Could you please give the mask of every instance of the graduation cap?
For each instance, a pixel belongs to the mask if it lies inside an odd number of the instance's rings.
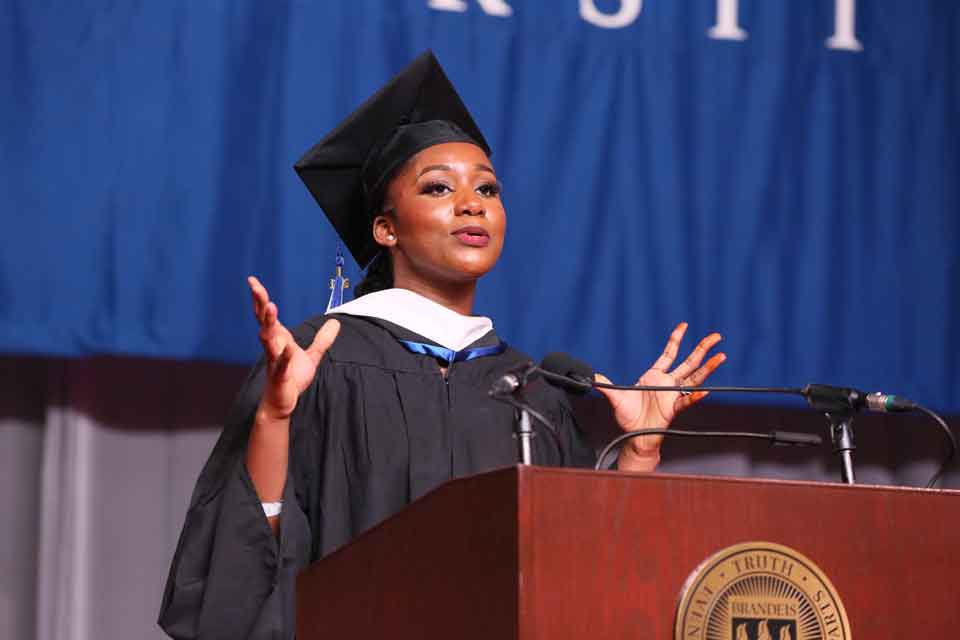
[[[468,142],[477,145],[490,155],[489,146],[432,52],[427,50],[352,113],[330,133],[301,157],[294,167],[360,266],[367,267],[380,249],[372,238],[371,227],[376,208],[381,204],[390,180],[409,158],[428,147],[447,142]]]

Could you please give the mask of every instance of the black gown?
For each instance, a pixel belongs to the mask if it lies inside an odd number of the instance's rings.
[[[197,482],[171,567],[158,622],[174,638],[274,639],[294,637],[294,578],[301,569],[349,541],[447,480],[517,463],[513,409],[486,396],[492,382],[510,368],[529,359],[510,347],[500,354],[452,364],[444,378],[434,358],[409,352],[397,338],[431,343],[423,337],[384,320],[333,314],[341,323],[340,333],[321,363],[311,386],[301,395],[292,417],[288,478],[284,490],[279,539],[273,535],[243,461],[252,420],[266,380],[263,361],[253,369],[240,392],[221,435]],[[527,401],[554,422],[560,442],[544,435],[534,438],[534,464],[543,465],[591,466],[594,453],[585,443],[564,393],[535,378],[525,391]],[[309,344],[325,318],[319,315],[295,329],[294,336],[302,346]],[[496,344],[499,338],[491,331],[470,347]]]

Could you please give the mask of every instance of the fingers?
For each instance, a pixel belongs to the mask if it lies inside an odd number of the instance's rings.
[[[701,340],[684,362],[683,362],[669,374],[678,380],[686,380],[691,374],[700,364],[708,352],[723,339],[719,333],[712,333]]]
[[[286,373],[294,351],[292,347],[289,343],[284,343],[279,354],[273,359],[272,368],[272,378],[277,379],[282,379]]]
[[[339,333],[340,327],[339,321],[331,318],[326,321],[317,332],[311,344],[307,349],[306,352],[313,362],[318,364],[334,341]]]
[[[273,363],[277,362],[286,349],[288,351],[289,333],[283,330],[281,325],[277,323],[270,328],[261,328],[259,335],[268,362]]]
[[[676,415],[705,398],[710,392],[702,391],[704,392],[695,392],[688,395],[682,395],[674,402],[674,411]]]
[[[726,359],[725,353],[716,353],[705,364],[688,376],[686,380],[687,386],[700,386]],[[674,409],[675,413],[679,413],[704,399],[710,393],[705,391],[695,392],[686,395],[682,395],[674,402]]]
[[[279,324],[278,319],[278,309],[275,303],[269,302],[263,310],[262,315],[259,319],[260,324],[263,330],[270,330]]]
[[[672,364],[676,358],[679,351],[679,347],[687,329],[688,325],[686,322],[681,322],[672,332],[662,353],[652,366],[651,368],[662,371],[666,371]]]
[[[250,288],[253,301],[254,311],[255,316],[260,324],[264,326],[267,312],[272,304],[269,299],[269,295],[266,289],[255,276],[248,276],[247,283]],[[276,306],[273,305],[274,314],[276,314]]]
[[[278,309],[274,303],[270,302],[261,310],[261,315],[258,319],[260,323],[259,337],[270,360],[274,360],[279,357],[285,347],[292,337],[282,324],[278,320]]]
[[[685,381],[687,386],[700,386],[726,359],[726,355],[722,352],[713,355],[705,364],[688,376]]]
[[[260,326],[259,337],[268,361],[274,371],[282,373],[286,368],[292,353],[289,347],[292,337],[278,319],[278,309],[275,303],[271,302],[267,290],[255,276],[248,276],[247,283],[250,288],[254,307],[254,313]]]

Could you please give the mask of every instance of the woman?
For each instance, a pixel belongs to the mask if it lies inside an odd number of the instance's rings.
[[[512,408],[491,400],[486,393],[494,379],[528,359],[499,340],[488,319],[471,316],[477,280],[495,265],[503,244],[506,219],[487,145],[432,55],[426,53],[372,98],[298,162],[297,169],[361,266],[376,260],[356,299],[290,331],[280,322],[278,310],[257,278],[249,278],[264,356],[246,383],[226,427],[197,484],[167,585],[159,622],[175,638],[293,637],[295,573],[451,478],[516,463]],[[560,437],[534,439],[535,464],[589,466],[593,461],[562,392],[536,379],[525,391],[527,401],[553,421]],[[699,400],[701,395],[605,391],[624,430],[668,425],[675,414]],[[686,327],[682,323],[672,334],[664,352],[640,383],[700,385],[725,358],[720,353],[701,363],[720,338],[716,333],[704,339],[684,362],[670,372]],[[637,438],[620,454],[619,469],[652,472],[659,459],[659,438]]]

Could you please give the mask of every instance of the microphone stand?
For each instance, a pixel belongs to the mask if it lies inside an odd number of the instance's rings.
[[[515,437],[518,441],[520,465],[532,465],[532,450],[531,443],[534,435],[529,412],[524,408],[517,408],[518,416],[516,423]]]
[[[509,404],[515,408],[514,436],[517,440],[520,465],[532,465],[532,440],[535,435],[531,419],[531,410],[528,404],[523,401],[522,394],[529,377],[538,368],[530,361],[521,367],[510,372],[495,382],[489,394],[493,398]],[[546,420],[534,411],[535,415],[542,421]],[[545,422],[548,427],[553,428],[549,423]]]
[[[834,450],[841,457],[841,482],[851,485],[855,483],[855,475],[853,461],[853,452],[856,448],[854,442],[853,419],[855,415],[851,412],[826,412],[826,416],[830,426],[829,431]]]
[[[801,394],[805,397],[812,408],[824,411],[829,424],[829,434],[834,447],[834,452],[841,457],[841,482],[851,485],[855,483],[855,477],[853,461],[853,452],[856,448],[854,441],[853,421],[855,413],[866,406],[866,399],[864,394],[856,389],[817,384],[811,384],[804,387]]]

